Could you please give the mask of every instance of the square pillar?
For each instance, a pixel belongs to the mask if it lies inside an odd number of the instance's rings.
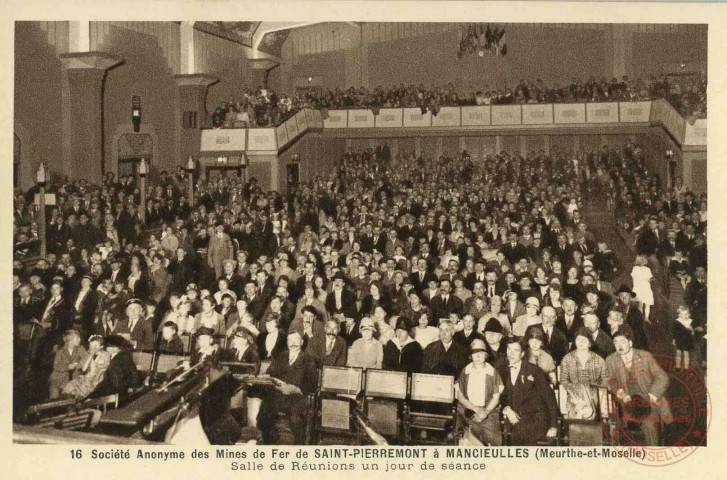
[[[67,174],[72,178],[83,178],[95,183],[100,183],[104,172],[103,115],[103,95],[105,75],[108,70],[122,63],[123,59],[117,56],[103,52],[80,52],[59,55],[68,73],[70,101],[70,128],[71,160]]]
[[[208,88],[218,82],[217,78],[204,74],[186,74],[175,76],[178,89],[180,110],[179,117],[180,121],[177,125],[179,132],[179,151],[180,159],[186,159],[190,155],[197,157],[200,151],[201,129],[209,126],[209,119],[206,107],[206,100]]]

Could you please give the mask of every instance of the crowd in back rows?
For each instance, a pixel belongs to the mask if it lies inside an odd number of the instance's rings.
[[[329,90],[314,88],[298,93],[291,98],[286,95],[279,96],[259,86],[255,91],[247,90],[242,101],[223,102],[212,114],[213,127],[236,128],[278,125],[302,108],[326,109],[370,108],[374,109],[385,108],[418,107],[436,114],[439,108],[450,106],[586,102],[632,101],[666,98],[686,119],[706,118],[706,75],[699,76],[650,78],[633,80],[627,77],[597,80],[593,77],[585,81],[575,80],[565,85],[547,85],[540,79],[533,81],[520,80],[515,88],[499,89],[486,88],[466,95],[457,91],[453,84],[437,87],[430,87],[401,84],[390,88],[377,87],[371,90],[364,87]]]
[[[158,186],[150,187],[145,220],[162,228],[150,232],[138,214],[138,190],[131,179],[116,181],[110,173],[99,188],[78,180],[54,188],[58,201],[48,217],[48,256],[27,270],[16,256],[14,280],[15,367],[47,382],[50,396],[59,395],[73,376],[81,373],[83,362],[69,358],[62,340],[125,334],[135,349],[180,351],[182,334],[234,335],[243,330],[258,358],[271,358],[285,349],[285,332],[300,332],[304,351],[320,363],[459,375],[468,360],[468,346],[476,339],[484,340],[490,363],[504,369],[507,337],[522,338],[527,346],[526,358],[551,376],[568,355],[578,335],[587,336],[596,378],[586,380],[600,385],[604,358],[615,352],[612,336],[626,328],[636,348],[650,349],[649,324],[664,324],[648,310],[654,304],[653,277],[669,268],[684,281],[684,301],[674,325],[674,346],[687,367],[694,352],[701,359],[706,322],[706,212],[682,186],[666,190],[646,172],[640,148],[630,145],[623,150],[609,149],[575,155],[556,151],[521,156],[502,153],[482,161],[473,161],[465,151],[453,158],[406,155],[388,162],[370,152],[346,152],[338,169],[285,195],[262,191],[254,181],[218,177],[198,183],[193,201],[184,198],[184,176],[162,173]],[[582,218],[584,192],[599,197],[610,194],[622,215],[631,215],[639,226],[637,265],[621,265],[606,243],[596,238]],[[15,233],[25,241],[37,233],[36,214],[20,193],[15,204]],[[30,351],[23,348],[21,329],[34,324],[42,334]],[[610,283],[623,268],[631,271],[632,287],[616,288]],[[72,328],[81,336],[64,334]],[[665,234],[660,224],[674,229]]]

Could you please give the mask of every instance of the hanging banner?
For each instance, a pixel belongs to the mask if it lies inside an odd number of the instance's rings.
[[[428,110],[423,115],[420,108],[405,108],[403,111],[404,119],[403,123],[404,127],[431,127],[431,114]]]
[[[328,118],[323,120],[323,124],[324,128],[347,128],[348,110],[328,110]]]
[[[357,110],[349,110],[348,123],[348,128],[373,128],[375,125],[374,116],[372,111],[367,109],[359,109]]]
[[[492,125],[522,125],[522,111],[520,105],[500,105],[491,107]]]
[[[246,147],[246,129],[202,129],[200,150],[204,152],[207,151],[244,151]]]
[[[618,107],[618,103],[588,103],[586,106],[586,113],[587,123],[618,123],[619,119]]]
[[[522,123],[525,125],[545,125],[553,123],[553,106],[549,104],[530,104],[526,105],[522,105]]]
[[[652,102],[648,101],[644,101],[642,102],[622,102],[619,104],[620,122],[625,123],[635,123],[640,122],[645,123],[649,122]]]
[[[247,151],[273,151],[277,152],[276,135],[275,130],[271,128],[257,128],[253,129],[250,129],[248,135],[248,140]]]
[[[381,109],[378,115],[375,116],[375,126],[378,127],[385,128],[402,127],[402,121],[403,113],[402,109]]]
[[[554,123],[559,124],[581,124],[586,123],[585,110],[585,104],[554,104]]]
[[[461,107],[461,125],[466,126],[487,126],[491,124],[490,106],[473,106],[469,107]]]

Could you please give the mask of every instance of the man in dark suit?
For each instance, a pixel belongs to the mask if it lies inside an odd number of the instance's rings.
[[[454,313],[461,317],[464,308],[462,300],[451,294],[451,283],[447,280],[443,280],[440,282],[439,289],[440,293],[431,300],[431,308],[434,317],[432,321],[436,324],[441,318],[449,318],[450,314]]]
[[[658,226],[656,218],[654,217],[649,219],[648,228],[644,229],[643,230],[638,237],[636,245],[637,253],[650,256],[659,254],[659,248],[663,237],[659,236]]]
[[[610,309],[614,312],[609,312],[609,315],[615,315],[629,326],[630,326],[634,333],[634,344],[637,349],[648,349],[648,341],[644,324],[644,318],[642,312],[632,304],[633,300],[637,295],[626,286],[622,286],[618,291],[618,295],[619,301],[614,303],[614,306]]]
[[[304,295],[305,289],[305,285],[308,283],[313,283],[316,269],[316,265],[313,261],[307,260],[303,267],[303,275],[300,275],[296,280],[295,286],[294,290],[290,292],[291,296],[291,301],[295,303],[300,298]]]
[[[425,349],[423,354],[422,369],[423,373],[442,375],[450,375],[458,377],[463,368],[469,363],[469,353],[468,349],[457,342],[453,341],[454,327],[450,321],[442,321],[439,325],[439,340],[431,343]]]
[[[588,313],[583,316],[583,324],[591,333],[591,337],[593,341],[591,350],[605,359],[606,358],[615,351],[614,343],[611,338],[607,333],[600,329],[600,321],[596,315],[592,313]]]
[[[39,319],[41,313],[39,310],[39,303],[31,296],[31,288],[27,284],[23,284],[18,289],[18,297],[14,300],[13,311],[13,322],[16,324],[30,322],[32,318]]]
[[[122,267],[122,259],[118,256],[113,256],[109,261],[111,268],[107,278],[110,278],[113,284],[119,281],[125,282],[127,275],[124,271]]]
[[[371,237],[371,241],[372,251],[374,250],[378,251],[384,255],[386,250],[387,238],[381,233],[381,227],[377,226],[374,229],[373,236]]]
[[[473,290],[476,282],[480,282],[484,285],[486,282],[486,277],[485,264],[483,259],[479,258],[474,261],[475,265],[474,268],[474,272],[468,273],[465,279],[464,284],[465,287],[470,290]]]
[[[410,273],[410,279],[412,283],[414,290],[421,296],[423,292],[428,286],[429,281],[435,278],[433,273],[430,272],[428,266],[426,259],[419,259],[417,265],[418,271]]]
[[[261,296],[257,294],[258,290],[256,283],[250,279],[245,286],[245,295],[244,299],[248,305],[248,310],[257,323],[261,320],[265,311],[266,307],[265,301]]]
[[[330,319],[325,323],[325,336],[313,337],[305,350],[305,352],[314,358],[318,366],[328,366],[345,367],[346,365],[348,346],[344,338],[339,336],[340,330],[340,326],[336,320]]]
[[[341,328],[341,335],[345,340],[348,347],[349,347],[359,338],[361,338],[361,334],[359,328],[360,322],[353,317],[344,317],[344,320],[340,322]]]
[[[128,327],[131,341],[135,350],[145,351],[154,349],[155,337],[152,322],[150,319],[144,317],[144,308],[140,300],[136,299],[132,299],[127,302],[126,312],[128,319]]]
[[[81,279],[81,287],[79,291],[72,300],[72,305],[73,321],[81,326],[82,332],[82,338],[87,338],[93,333],[95,316],[97,309],[97,296],[96,291],[92,289],[93,278],[89,275],[84,275]]]
[[[267,372],[275,381],[275,390],[264,396],[257,418],[257,426],[262,432],[264,443],[268,445],[277,443],[279,435],[276,425],[279,413],[285,413],[295,438],[295,444],[300,445],[305,444],[305,421],[309,407],[307,396],[316,391],[318,384],[318,375],[315,360],[302,351],[303,338],[299,332],[292,332],[287,337],[288,350],[273,358],[272,362]]]
[[[504,415],[511,424],[511,439],[512,445],[524,445],[531,446],[544,439],[553,440],[557,433],[557,407],[553,391],[550,387],[547,376],[539,367],[523,360],[524,354],[524,347],[518,342],[511,342],[507,347],[507,355],[509,366],[503,380],[505,388],[501,398]]]
[[[554,325],[557,317],[557,313],[553,307],[546,306],[541,310],[542,328],[545,334],[544,339],[544,346],[553,358],[556,364],[560,364],[561,360],[569,352],[569,343],[565,334]]]
[[[108,367],[101,382],[90,396],[94,397],[117,394],[121,396],[127,396],[129,388],[134,388],[138,386],[140,382],[139,374],[133,360],[131,353],[128,349],[128,344],[124,338],[118,335],[111,335],[105,339],[106,350],[110,353],[111,359]]]
[[[484,340],[484,336],[475,330],[475,326],[476,320],[471,314],[465,314],[462,320],[463,329],[454,333],[453,339],[469,350],[471,343],[476,339]]]
[[[527,252],[525,246],[518,242],[518,238],[516,233],[510,233],[508,236],[508,243],[503,246],[502,250],[505,257],[510,263],[514,265],[522,258],[527,257]]]
[[[232,259],[223,260],[223,268],[224,272],[222,276],[217,279],[223,278],[227,279],[229,287],[237,296],[238,299],[243,295],[245,283],[244,279],[239,274],[235,272],[236,265],[236,261]]]
[[[618,398],[626,411],[634,397],[638,396],[649,403],[649,409],[652,414],[641,423],[640,427],[645,436],[645,446],[656,446],[660,444],[658,430],[659,422],[654,420],[654,414],[665,423],[670,423],[671,410],[667,401],[663,398],[667,391],[669,384],[669,378],[649,352],[633,349],[633,334],[629,327],[623,327],[615,334],[614,341],[617,350],[606,358],[606,365],[609,381],[607,385],[608,390]]]
[[[336,272],[333,278],[333,290],[327,295],[325,305],[328,313],[331,317],[337,314],[342,314],[346,317],[355,317],[357,312],[356,301],[355,294],[349,290],[345,288],[345,277],[342,272]]]
[[[185,291],[187,285],[196,281],[197,277],[196,269],[192,257],[188,255],[184,248],[179,247],[176,251],[176,258],[170,265],[169,270],[172,274],[171,291]]]
[[[60,283],[53,283],[50,288],[50,297],[46,303],[42,306],[42,310],[39,310],[40,316],[40,322],[43,327],[48,333],[59,334],[70,328],[72,323],[72,320],[64,294],[63,288]]]
[[[564,311],[562,315],[557,318],[555,326],[565,334],[570,344],[575,340],[575,335],[578,329],[583,326],[582,318],[576,313],[577,305],[573,299],[567,298],[562,303]]]

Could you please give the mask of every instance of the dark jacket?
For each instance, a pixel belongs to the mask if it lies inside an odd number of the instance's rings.
[[[168,341],[163,339],[159,343],[158,351],[160,352],[179,355],[184,354],[184,344],[181,338],[176,334]]]
[[[408,343],[400,350],[397,345],[393,340],[389,340],[385,346],[383,352],[383,356],[382,369],[387,370],[412,372],[417,373],[421,371],[423,356],[423,350],[418,342],[414,341]]]
[[[117,394],[122,396],[127,395],[129,388],[136,388],[140,382],[140,376],[132,357],[131,352],[122,349],[112,358],[101,382],[90,396],[94,397]]]
[[[503,381],[505,388],[501,398],[503,408],[508,406],[519,415],[520,421],[512,427],[512,445],[533,445],[545,436],[548,429],[556,426],[557,418],[557,408],[554,394],[546,375],[540,368],[523,360],[515,384],[512,383],[509,368],[504,376]]]
[[[302,350],[291,366],[289,360],[289,352],[286,350],[279,355],[273,358],[272,362],[266,373],[271,376],[298,387],[306,395],[315,392],[318,386],[318,373],[315,360],[304,352]]]
[[[276,357],[287,348],[286,332],[279,330],[277,339],[274,346],[270,352],[265,349],[266,339],[270,332],[261,333],[257,338],[258,353],[261,360],[267,360]]]
[[[469,350],[454,340],[446,352],[442,342],[439,340],[428,345],[423,353],[422,372],[431,374],[459,376],[460,372],[469,362]]]

